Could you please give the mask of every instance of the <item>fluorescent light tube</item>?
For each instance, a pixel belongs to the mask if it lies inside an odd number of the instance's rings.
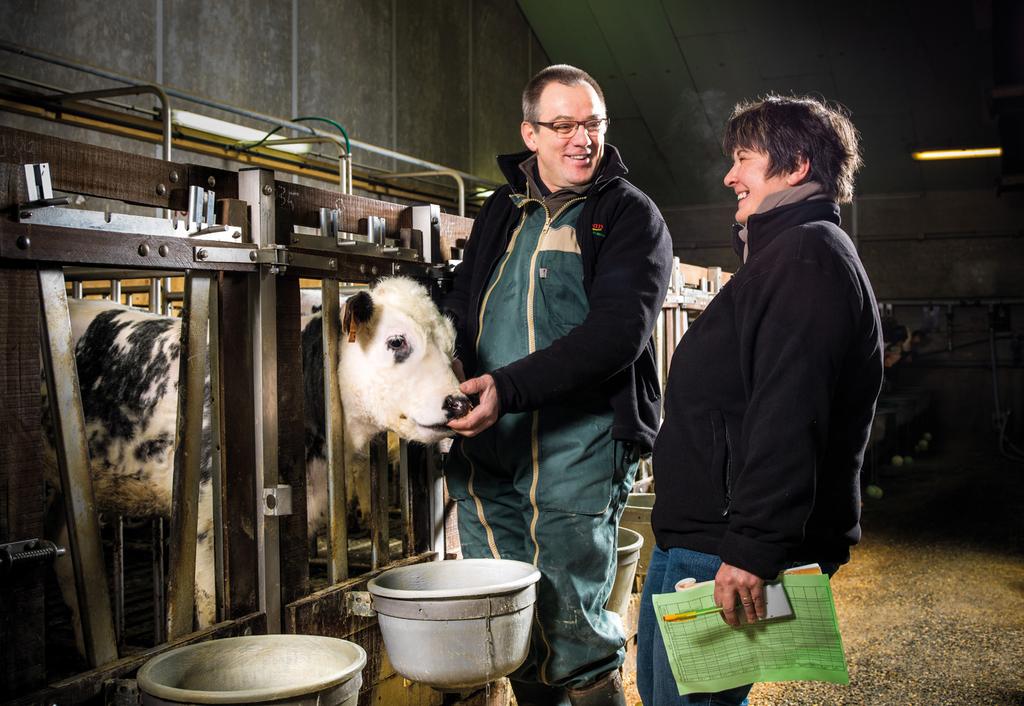
[[[912,155],[913,159],[919,161],[929,161],[955,159],[1000,157],[1002,153],[1001,147],[992,147],[990,148],[954,149],[944,150],[937,150],[913,152]]]
[[[253,143],[260,141],[270,131],[251,128],[211,117],[182,110],[172,110],[172,123],[184,127],[222,137],[230,141]],[[308,153],[311,149],[311,144],[299,144],[277,145],[272,144],[276,141],[286,137],[275,134],[267,139],[261,146],[296,154]]]

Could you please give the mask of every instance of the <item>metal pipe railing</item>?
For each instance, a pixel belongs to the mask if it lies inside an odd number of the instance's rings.
[[[159,87],[169,96],[285,128],[289,128],[305,134],[326,137],[334,137],[333,135],[299,123],[192,95],[171,87],[160,85]],[[111,80],[136,86],[153,84],[75,61],[56,55],[26,47],[0,39],[0,50],[32,58]],[[465,180],[491,187],[497,187],[496,183],[471,174],[385,148],[356,140],[350,139],[349,145],[372,153],[429,170],[451,172],[458,175]]]
[[[403,173],[390,173],[379,175],[379,178],[386,180],[401,178],[407,178],[433,176],[445,176],[453,178],[456,183],[458,196],[457,201],[459,216],[465,216],[465,182],[463,176],[455,170],[447,169],[436,169],[434,170],[422,171]]]
[[[160,86],[153,84],[137,84],[129,87],[52,95],[45,96],[46,99],[60,103],[76,101],[94,100],[104,98],[130,95],[151,94],[157,96],[161,105],[161,113],[164,161],[171,161],[172,141],[172,134],[170,100],[167,93]]]

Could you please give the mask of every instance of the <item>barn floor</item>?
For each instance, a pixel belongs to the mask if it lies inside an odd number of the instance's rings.
[[[804,682],[755,684],[749,706],[886,706],[891,705],[1024,706],[1024,465],[1011,463],[994,452],[970,450],[964,445],[945,449],[941,446],[909,466],[880,468],[877,481],[885,493],[880,500],[866,498],[862,525],[865,535],[849,563],[831,581],[851,679],[850,685]],[[627,671],[627,703],[639,705],[632,674]]]
[[[813,682],[758,684],[751,693],[750,706],[850,704],[1024,705],[1024,465],[1008,462],[997,453],[941,447],[909,466],[881,468],[879,483],[885,491],[881,500],[866,499],[863,521],[864,539],[832,582],[851,680],[849,687]]]

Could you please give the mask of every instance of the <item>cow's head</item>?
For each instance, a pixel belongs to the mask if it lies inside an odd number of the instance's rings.
[[[358,293],[347,300],[344,313],[340,373],[346,424],[356,448],[360,448],[370,436],[381,429],[393,430],[404,438],[431,444],[454,433],[446,426],[449,420],[466,415],[470,408],[469,400],[459,390],[459,383],[451,369],[455,338],[452,323],[440,313],[424,287],[407,278],[396,277],[382,280],[370,290]]]

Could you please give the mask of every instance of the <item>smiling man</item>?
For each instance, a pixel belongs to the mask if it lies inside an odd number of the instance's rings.
[[[666,293],[672,258],[670,235],[654,203],[625,179],[626,169],[616,149],[604,141],[609,122],[601,89],[593,78],[576,67],[557,65],[542,70],[524,89],[521,134],[528,151],[498,158],[508,182],[481,207],[445,307],[456,321],[459,358],[471,378],[462,384],[463,393],[479,395],[479,403],[466,418],[448,424],[461,435],[449,455],[446,473],[450,495],[457,500],[463,556],[514,559],[535,564],[542,572],[530,655],[510,679],[519,704],[624,705],[619,672],[624,656],[624,636],[618,615],[603,609],[615,576],[617,527],[641,453],[650,452],[661,414],[652,331]]]
[[[741,613],[750,624],[765,616],[764,581],[774,579],[785,568],[817,561],[829,576],[850,558],[850,547],[860,539],[860,472],[882,376],[881,327],[874,295],[854,244],[840,226],[839,203],[850,202],[860,158],[856,130],[844,112],[815,98],[773,96],[737,106],[727,126],[723,146],[732,163],[723,183],[737,197],[733,244],[744,263],[690,328],[674,354],[666,392],[665,418],[653,452],[658,495],[651,516],[657,542],[648,570],[641,606],[637,666],[638,687],[645,706],[743,704],[750,684],[717,693],[678,694],[652,604],[652,594],[671,592],[682,578],[715,581],[714,599],[728,625],[739,626]]]

